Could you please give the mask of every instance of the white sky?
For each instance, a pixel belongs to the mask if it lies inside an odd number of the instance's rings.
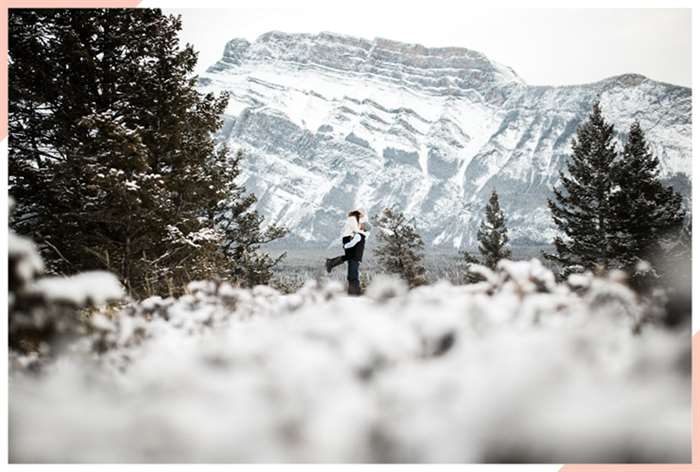
[[[513,68],[527,83],[535,85],[559,85],[591,82],[622,73],[640,73],[653,79],[687,86],[691,86],[691,15],[689,9],[471,9],[463,7],[453,10],[448,7],[432,8],[401,7],[399,3],[390,9],[360,7],[352,2],[342,2],[342,8],[325,8],[164,9],[166,13],[182,14],[183,22],[182,41],[191,43],[200,52],[197,73],[201,72],[219,59],[228,40],[239,37],[252,41],[262,33],[272,30],[312,33],[328,31],[370,39],[379,37],[420,44],[431,47],[456,46],[477,50],[496,61]]]

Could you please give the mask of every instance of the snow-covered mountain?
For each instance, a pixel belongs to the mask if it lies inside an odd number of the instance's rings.
[[[268,32],[252,43],[238,38],[226,44],[223,57],[200,77],[201,91],[228,91],[231,96],[220,137],[234,149],[243,148],[247,153],[242,176],[247,188],[258,196],[257,209],[269,220],[291,228],[289,242],[323,246],[336,243],[343,217],[349,209],[360,206],[375,215],[385,206],[395,206],[413,217],[427,245],[463,247],[473,245],[486,201],[492,189],[499,191],[514,243],[546,242],[555,234],[545,201],[567,157],[574,132],[599,97],[606,117],[615,124],[622,138],[634,118],[640,121],[661,162],[664,177],[691,173],[691,89],[654,81],[640,75],[629,74],[577,86],[530,86],[509,67],[496,63],[478,52],[462,48],[430,48],[383,39],[367,40],[330,33],[314,35]]]

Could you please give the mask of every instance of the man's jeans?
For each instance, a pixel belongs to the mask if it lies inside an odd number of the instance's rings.
[[[359,268],[360,262],[355,260],[347,260],[348,266],[347,281],[359,281]]]

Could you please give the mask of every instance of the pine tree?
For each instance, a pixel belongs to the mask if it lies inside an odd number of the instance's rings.
[[[682,196],[671,188],[663,185],[659,178],[659,160],[650,150],[639,122],[635,121],[631,126],[621,157],[616,164],[613,178],[616,185],[611,201],[615,212],[613,231],[615,236],[611,240],[611,248],[621,268],[633,274],[637,263],[642,260],[650,261],[663,252],[661,245],[663,238],[675,238],[683,228],[685,212],[682,206]]]
[[[477,235],[479,242],[479,250],[484,259],[484,265],[494,270],[499,260],[504,259],[509,259],[511,256],[511,251],[508,245],[507,229],[505,225],[505,218],[502,210],[501,210],[497,192],[493,190],[486,208],[486,216],[479,228]]]
[[[216,146],[211,136],[218,130],[229,97],[198,93],[193,72],[198,56],[190,45],[179,49],[180,17],[166,16],[156,9],[62,9],[58,10],[12,10],[9,15],[10,55],[9,75],[10,191],[17,201],[16,231],[34,236],[52,270],[61,274],[102,267],[118,273],[132,293],[175,289],[191,279],[217,276],[234,264],[223,249],[227,236],[216,220],[223,201],[230,201],[231,160],[225,147]],[[260,220],[253,212],[241,212],[248,215],[250,232],[259,230]]]
[[[614,213],[610,201],[613,185],[611,177],[614,167],[614,162],[617,155],[614,142],[614,127],[605,121],[599,104],[596,101],[586,122],[578,127],[576,136],[572,143],[572,154],[567,164],[567,173],[560,172],[562,188],[554,188],[554,199],[548,202],[554,222],[564,236],[555,236],[554,243],[557,254],[549,254],[545,256],[563,265],[565,273],[570,271],[583,269],[596,270],[609,268],[612,256],[611,247]]]
[[[422,239],[411,222],[407,220],[404,214],[394,209],[385,208],[380,216],[373,219],[377,228],[378,247],[373,251],[381,268],[387,272],[397,274],[407,281],[410,287],[415,287],[427,283],[422,253],[424,245]]]
[[[476,283],[484,280],[483,276],[479,274],[472,271],[472,266],[476,264],[481,265],[481,262],[475,257],[465,250],[462,254],[463,262],[465,267],[463,275],[463,281],[468,284]]]
[[[226,198],[219,202],[219,207],[215,219],[218,228],[222,231],[224,242],[223,249],[228,259],[232,262],[227,273],[229,278],[236,281],[242,285],[250,287],[262,284],[268,284],[273,275],[272,270],[284,257],[286,253],[274,258],[267,254],[260,251],[260,246],[285,236],[288,231],[284,228],[274,224],[262,230],[264,218],[251,209],[256,201],[255,195],[247,194],[245,188],[237,183],[240,172],[240,163],[243,158],[243,153],[239,150],[234,159],[227,168],[228,172],[225,194]]]

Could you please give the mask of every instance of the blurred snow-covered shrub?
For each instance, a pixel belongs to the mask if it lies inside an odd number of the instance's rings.
[[[394,276],[384,275],[376,276],[367,290],[367,296],[372,299],[380,303],[385,302],[393,298],[401,297],[408,292],[408,286],[401,278]]]
[[[35,359],[37,353],[48,355],[53,348],[54,352],[65,338],[79,333],[83,326],[80,320],[79,309],[87,307],[103,305],[108,302],[121,299],[124,294],[122,286],[113,274],[100,271],[82,273],[67,277],[43,276],[44,264],[35,244],[29,239],[10,231],[8,239],[8,279],[9,342],[10,348],[18,351],[13,359],[18,360],[21,353],[33,353],[26,359]]]
[[[10,386],[10,461],[127,462],[602,462],[689,462],[690,456],[689,333],[666,330],[651,322],[635,333],[633,328],[648,307],[617,278],[596,278],[589,274],[572,275],[566,283],[558,284],[538,262],[501,263],[482,283],[463,286],[442,282],[409,290],[398,282],[375,277],[365,297],[345,297],[341,283],[309,281],[295,293],[285,295],[270,287],[236,288],[224,282],[191,282],[185,295],[175,298],[152,297],[129,305],[117,317],[93,316],[90,336],[78,340],[58,361],[38,375],[26,375],[22,365],[13,370]],[[35,432],[40,423],[45,434]]]

